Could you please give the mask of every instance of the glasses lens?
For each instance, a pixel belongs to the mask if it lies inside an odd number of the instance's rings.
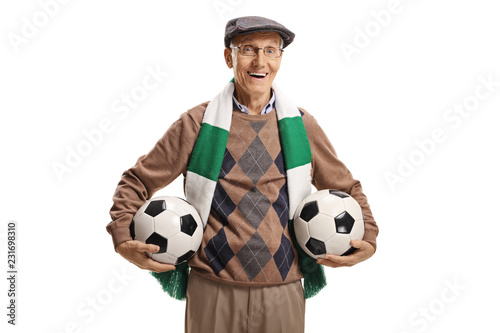
[[[265,50],[264,51],[265,55],[271,58],[276,58],[280,56],[282,51],[274,47],[267,47],[263,49]]]
[[[240,47],[240,50],[241,54],[246,55],[255,55],[256,53],[256,52],[253,46],[250,45],[247,45]]]

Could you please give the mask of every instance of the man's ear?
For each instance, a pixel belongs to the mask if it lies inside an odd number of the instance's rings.
[[[228,67],[229,68],[233,68],[232,54],[232,50],[228,48],[225,48],[224,51],[224,56],[226,63]]]

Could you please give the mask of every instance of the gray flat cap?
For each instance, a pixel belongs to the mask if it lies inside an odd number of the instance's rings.
[[[231,40],[235,35],[252,33],[260,31],[273,31],[279,33],[282,38],[284,43],[283,48],[289,45],[294,40],[295,34],[284,26],[277,22],[263,17],[255,16],[247,16],[231,19],[226,25],[224,42],[226,47],[230,47]]]

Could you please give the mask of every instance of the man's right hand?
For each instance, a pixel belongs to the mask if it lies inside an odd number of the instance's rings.
[[[167,271],[174,270],[176,266],[169,264],[164,264],[156,261],[150,258],[146,254],[146,252],[155,253],[159,251],[160,247],[156,245],[152,244],[146,244],[142,242],[135,240],[130,240],[120,244],[116,247],[116,251],[127,260],[142,269],[144,269],[159,273]]]

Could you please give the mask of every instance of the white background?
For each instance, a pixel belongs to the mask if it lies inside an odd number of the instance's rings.
[[[123,171],[134,165],[137,158],[147,152],[182,112],[216,95],[233,75],[223,61],[223,34],[226,21],[236,16],[259,15],[275,19],[296,33],[296,41],[285,50],[277,82],[284,91],[319,120],[342,160],[362,183],[380,230],[375,257],[352,268],[327,269],[328,287],[306,303],[306,332],[378,332],[385,333],[498,331],[499,304],[498,239],[500,221],[494,209],[498,199],[500,163],[498,159],[500,88],[499,6],[492,0],[457,1],[401,0],[389,18],[381,14],[392,6],[390,1],[251,1],[247,0],[137,1],[70,1],[55,8],[53,0],[4,2],[0,3],[1,53],[0,71],[1,147],[1,266],[6,274],[6,233],[8,220],[18,221],[18,302],[16,327],[7,324],[7,280],[0,283],[1,327],[11,332],[183,332],[185,303],[170,299],[147,272],[140,270],[115,253],[105,227],[108,222],[112,195]],[[169,73],[127,116],[114,110],[122,95],[137,89],[148,74],[146,67]],[[106,118],[113,127],[59,178],[53,164],[65,164],[70,150],[86,144],[85,132],[93,131]],[[446,110],[470,101],[473,110],[464,119]],[[157,194],[182,196],[182,183],[181,178]],[[440,129],[445,139],[429,144],[434,129]],[[358,52],[346,57],[340,46],[350,44]],[[488,91],[479,78],[497,83]],[[387,179],[388,173],[401,177],[391,186]],[[51,17],[43,12],[43,3],[51,3]],[[36,30],[27,28],[31,21],[39,26]],[[427,142],[423,152],[416,142]],[[363,40],[360,30],[372,34]],[[474,96],[480,90],[482,101]]]

